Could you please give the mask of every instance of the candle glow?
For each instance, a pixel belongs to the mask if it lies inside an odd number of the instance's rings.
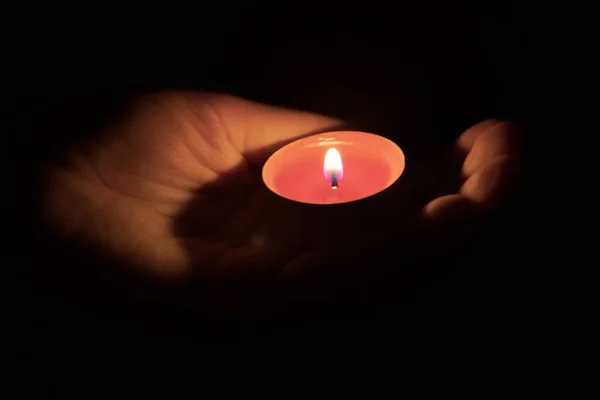
[[[343,178],[343,166],[340,153],[337,149],[333,148],[329,148],[325,155],[323,167],[323,171],[325,179],[330,183],[332,189],[336,189],[339,185]]]
[[[271,155],[263,167],[262,176],[266,187],[278,196],[292,201],[309,204],[329,205],[347,203],[367,198],[384,190],[390,186],[402,175],[405,165],[404,153],[395,143],[381,136],[365,132],[355,131],[331,131],[304,137],[284,146]]]

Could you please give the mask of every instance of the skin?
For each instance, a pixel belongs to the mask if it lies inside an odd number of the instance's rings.
[[[230,277],[243,277],[246,287],[253,277],[258,282],[266,275],[280,279],[295,278],[304,270],[313,277],[322,270],[328,252],[298,244],[307,235],[302,231],[286,236],[290,226],[299,222],[271,205],[260,177],[261,166],[272,152],[286,143],[311,133],[333,130],[343,121],[311,113],[274,107],[227,95],[210,93],[170,92],[149,95],[138,99],[121,119],[117,120],[99,136],[69,149],[62,165],[47,165],[43,220],[51,233],[67,243],[81,245],[117,260],[121,266],[156,281],[167,282],[198,281],[212,283],[235,280]],[[451,180],[458,183],[451,191],[426,199],[419,207],[414,220],[420,228],[418,238],[421,245],[431,248],[456,235],[457,225],[451,221],[475,221],[498,204],[508,192],[518,166],[518,138],[514,126],[507,122],[488,120],[477,124],[460,135],[450,152],[449,163],[457,162],[459,166]],[[368,245],[359,250],[368,253]]]

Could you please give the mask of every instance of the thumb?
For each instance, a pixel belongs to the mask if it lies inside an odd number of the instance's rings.
[[[231,141],[250,163],[260,164],[278,148],[296,139],[313,134],[338,129],[342,123],[340,119],[300,110],[289,109],[248,100],[228,95],[215,95],[211,97],[210,103],[230,136]]]

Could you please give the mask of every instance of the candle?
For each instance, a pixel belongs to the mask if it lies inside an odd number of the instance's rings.
[[[314,135],[297,140],[283,147],[274,153],[264,165],[262,175],[265,185],[278,196],[301,203],[316,204],[336,204],[352,202],[372,196],[388,188],[402,175],[405,165],[404,153],[395,143],[383,137],[373,134],[355,131],[339,131]]]

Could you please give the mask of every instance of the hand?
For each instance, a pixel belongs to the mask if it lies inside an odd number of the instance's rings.
[[[342,121],[320,115],[274,107],[220,94],[171,92],[151,95],[137,101],[120,121],[116,121],[97,138],[68,150],[65,164],[48,166],[46,191],[44,198],[44,218],[50,230],[68,242],[75,242],[118,260],[121,265],[162,281],[200,280],[209,286],[221,282],[243,281],[246,288],[253,277],[258,282],[280,276],[283,272],[303,270],[313,251],[302,233],[294,232],[295,217],[272,208],[268,201],[269,192],[262,183],[260,175],[262,164],[273,151],[296,138],[312,133],[335,130]],[[517,147],[515,133],[510,123],[486,120],[465,131],[454,144],[461,168],[447,182],[460,182],[455,191],[428,199],[420,205],[417,219],[430,229],[449,226],[449,221],[463,218],[491,207],[500,200],[516,166]]]

